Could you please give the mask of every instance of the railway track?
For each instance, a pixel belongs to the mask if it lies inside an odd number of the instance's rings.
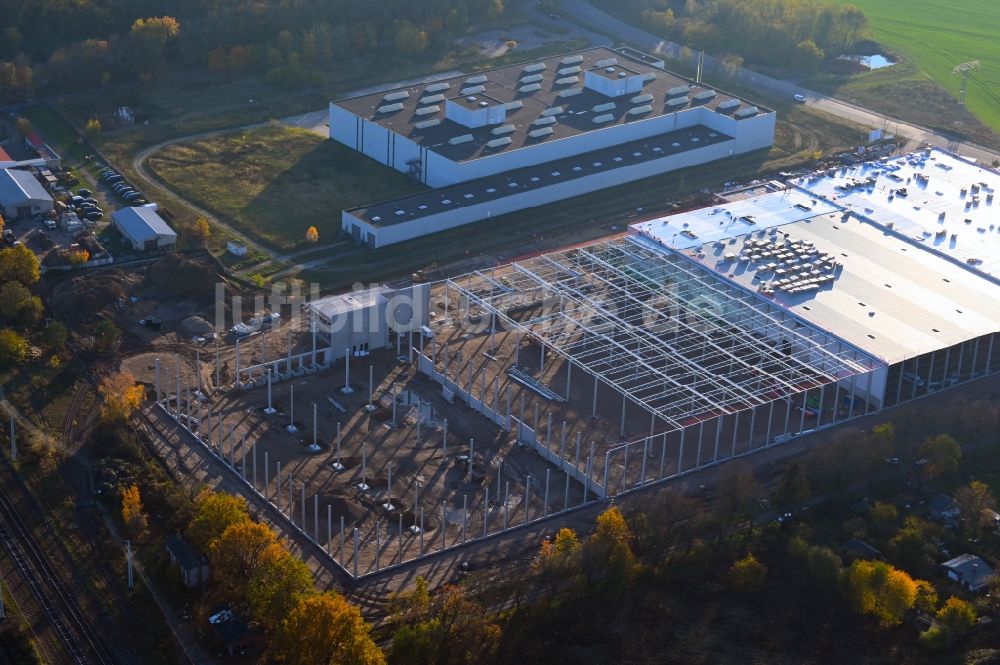
[[[52,626],[73,662],[79,665],[115,665],[115,661],[106,649],[70,593],[66,589],[54,571],[15,507],[4,492],[0,490],[0,540],[24,581],[29,586],[45,617]]]

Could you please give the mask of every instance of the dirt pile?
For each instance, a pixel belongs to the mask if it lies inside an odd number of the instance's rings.
[[[134,287],[135,278],[120,271],[115,271],[98,274],[82,275],[62,282],[55,286],[49,298],[49,304],[56,318],[70,326],[96,320],[104,310],[113,310],[117,303],[123,304]]]
[[[199,316],[190,316],[182,321],[181,326],[182,330],[189,335],[205,335],[211,333],[215,330],[213,325],[203,318]]]
[[[214,285],[217,280],[217,276],[206,260],[188,257],[178,254],[169,254],[149,266],[147,276],[149,283],[167,296],[190,297],[202,301],[210,301],[214,293]]]

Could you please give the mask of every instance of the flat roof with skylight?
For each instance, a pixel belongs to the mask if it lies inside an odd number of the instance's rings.
[[[995,200],[995,195],[1000,196],[1000,174],[942,150],[934,149],[894,158],[870,162],[799,178],[795,183],[816,195],[822,196],[875,223],[884,226],[916,243],[996,280],[1000,279],[1000,201]]]
[[[606,48],[600,47],[497,68],[472,75],[461,75],[427,84],[420,84],[340,100],[332,103],[359,117],[379,125],[458,163],[495,154],[496,124],[468,126],[447,111],[449,103],[475,111],[484,103],[503,107],[504,147],[508,151],[701,106],[741,120],[772,110]],[[587,84],[588,75],[607,81],[608,88]],[[552,129],[540,134],[539,128]]]

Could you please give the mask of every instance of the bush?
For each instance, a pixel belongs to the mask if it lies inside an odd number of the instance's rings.
[[[932,651],[940,651],[946,648],[950,643],[951,639],[950,630],[945,626],[935,624],[919,635],[919,641],[920,645],[925,648]]]
[[[12,330],[8,329],[0,329],[0,366],[9,366],[18,364],[24,361],[27,357],[28,349],[28,345],[25,339]]]

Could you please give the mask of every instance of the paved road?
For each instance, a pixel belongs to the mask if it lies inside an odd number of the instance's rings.
[[[963,155],[989,164],[998,157],[998,151],[967,143],[959,142],[931,130],[886,116],[807,89],[790,82],[757,75],[746,71],[747,76],[754,80],[751,84],[765,89],[775,94],[789,96],[800,94],[806,97],[808,105],[853,122],[870,125],[913,141],[949,149]],[[670,56],[680,52],[681,46],[658,37],[611,15],[583,0],[557,0],[564,18],[578,20],[586,25],[595,26],[620,41],[629,43],[643,50]]]

